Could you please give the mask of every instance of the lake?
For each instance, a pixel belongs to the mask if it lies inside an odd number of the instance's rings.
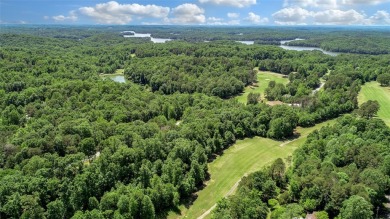
[[[154,43],[164,43],[170,41],[172,41],[172,39],[166,38],[155,38],[151,37],[151,41]]]
[[[289,40],[283,40],[279,42],[281,43],[280,47],[287,50],[304,51],[309,51],[318,50],[324,53],[325,54],[332,56],[336,56],[342,53],[326,51],[320,48],[316,47],[312,47],[294,46],[289,46],[285,44],[292,41],[300,40],[304,40],[305,39],[295,38],[297,39]],[[172,39],[166,38],[155,38],[150,35],[152,34],[146,33],[137,33],[134,31],[122,31],[123,37],[128,38],[145,38],[143,37],[149,38],[154,43],[165,43],[169,41],[172,41]],[[248,45],[253,45],[255,41],[235,41],[241,43]],[[203,41],[206,42],[210,42],[208,41]]]
[[[137,33],[134,31],[125,31],[121,32],[125,38],[150,38],[150,40],[154,43],[164,43],[172,40],[173,39],[165,38],[155,38],[150,35],[152,34],[146,33]]]
[[[109,79],[119,83],[126,83],[126,79],[125,79],[124,75],[106,75],[102,76],[102,78],[107,79]]]
[[[284,45],[289,42],[301,40],[303,40],[305,39],[297,38],[293,40],[281,40],[280,43],[282,45]]]
[[[303,39],[297,38],[293,40],[283,40],[279,42],[281,43],[280,47],[287,50],[304,51],[312,51],[316,50],[320,51],[325,54],[332,56],[336,56],[342,53],[336,52],[332,52],[324,50],[318,47],[310,47],[296,46],[292,46],[284,45],[287,43],[292,41],[301,40],[305,40]]]
[[[235,41],[241,43],[248,45],[253,45],[254,43],[254,41]]]
[[[332,56],[336,56],[342,53],[334,52],[326,51],[320,48],[316,47],[308,47],[296,46],[292,46],[280,45],[280,47],[287,50],[304,51],[312,51],[317,50],[323,52],[325,54]]]

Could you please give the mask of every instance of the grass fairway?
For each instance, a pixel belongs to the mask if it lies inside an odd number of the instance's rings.
[[[358,97],[359,103],[359,105],[369,100],[376,100],[378,101],[380,105],[380,109],[377,114],[379,118],[381,118],[389,127],[390,125],[390,87],[382,87],[376,82],[369,82],[371,83],[366,83],[362,88],[360,92]]]
[[[273,140],[266,138],[255,137],[237,141],[237,143],[226,150],[225,150],[223,155],[216,158],[213,162],[208,165],[209,171],[211,177],[205,188],[197,193],[198,197],[189,209],[183,206],[180,206],[181,214],[179,215],[171,211],[167,218],[197,218],[203,214],[216,204],[217,201],[228,194],[232,193],[238,181],[246,174],[256,171],[269,164],[277,158],[285,158],[292,155],[293,151],[306,140],[306,136],[314,130],[322,127],[328,124],[333,124],[336,120],[331,120],[309,128],[298,128],[297,131],[301,134],[299,138],[287,142]],[[210,218],[212,214],[208,214],[205,218]]]
[[[287,84],[289,80],[287,79],[289,78],[283,78],[283,75],[281,74],[271,72],[259,71],[258,68],[254,68],[257,72],[257,85],[255,86],[249,86],[245,88],[244,93],[239,96],[236,97],[237,100],[242,103],[246,104],[247,101],[247,97],[250,92],[255,93],[261,93],[261,98],[264,99],[264,92],[265,90],[268,86],[269,81],[275,81],[276,83],[280,83]]]

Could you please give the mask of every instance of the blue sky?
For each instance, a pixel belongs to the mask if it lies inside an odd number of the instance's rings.
[[[390,26],[390,0],[137,0],[133,1],[125,0],[34,0],[0,0],[0,23],[18,24],[16,23],[38,24],[152,24],[209,25],[385,25]]]

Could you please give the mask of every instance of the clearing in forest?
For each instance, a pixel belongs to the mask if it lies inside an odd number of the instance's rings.
[[[261,98],[263,101],[264,97],[264,92],[266,88],[267,88],[270,81],[275,81],[276,83],[280,83],[287,84],[289,80],[288,79],[283,77],[284,75],[277,73],[265,71],[259,71],[257,67],[253,70],[257,71],[257,81],[255,84],[248,86],[244,89],[244,93],[239,96],[236,97],[237,100],[242,103],[246,104],[247,100],[247,97],[250,92],[255,93],[259,93],[261,94]]]
[[[287,141],[276,141],[271,139],[258,137],[250,138],[239,140],[231,147],[224,151],[223,155],[217,157],[213,162],[209,163],[208,167],[210,175],[210,180],[206,182],[206,187],[197,193],[197,198],[194,202],[188,209],[184,206],[180,206],[180,215],[171,211],[167,218],[197,218],[203,215],[206,218],[210,218],[212,214],[207,214],[217,202],[221,198],[234,193],[238,181],[245,175],[258,170],[274,161],[278,158],[286,158],[291,155],[295,149],[304,143],[308,134],[314,130],[335,122],[335,120],[331,120],[309,128],[297,128],[297,132],[301,135],[298,138]]]
[[[124,75],[124,69],[116,69],[115,72],[110,74],[111,73],[104,74],[106,73],[100,73],[99,76],[104,77],[109,76],[113,76]]]
[[[358,97],[359,105],[369,100],[376,100],[380,103],[380,108],[377,114],[380,119],[384,120],[385,123],[389,126],[390,126],[390,87],[381,87],[378,82],[370,82],[363,85]]]

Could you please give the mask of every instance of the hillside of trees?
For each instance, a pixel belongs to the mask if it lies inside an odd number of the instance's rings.
[[[248,46],[229,41],[219,41],[208,43],[179,41],[162,44],[154,44],[144,39],[124,39],[116,29],[80,27],[72,29],[54,26],[36,28],[15,26],[0,29],[0,218],[146,218],[165,217],[168,211],[175,208],[199,189],[207,178],[207,162],[239,139],[256,136],[284,139],[293,136],[296,126],[309,126],[357,109],[357,93],[364,82],[376,80],[378,76],[389,72],[389,56],[347,55],[331,57],[318,52],[305,52],[287,51],[271,45],[258,45]],[[291,107],[287,105],[269,106],[263,103],[244,105],[231,98],[241,92],[245,86],[255,82],[254,67],[288,75],[290,82],[287,86],[274,84],[269,87],[266,97],[288,103],[299,103],[301,107]],[[109,80],[104,80],[98,75],[114,73],[118,69],[124,69],[128,83],[119,83]],[[327,81],[321,92],[313,92],[320,84],[320,79]],[[318,210],[327,203],[322,202],[314,207]],[[328,212],[335,215],[339,213],[336,209]],[[297,200],[300,196],[295,193],[292,200]],[[383,153],[378,141],[378,153]],[[356,135],[365,131],[358,129]],[[213,35],[208,28],[206,34]],[[342,165],[350,164],[346,159]],[[373,122],[366,120],[367,126]],[[362,141],[372,141],[368,138]]]
[[[226,199],[221,200],[213,213],[213,218],[265,218],[269,212],[272,219],[296,218],[305,217],[307,213],[313,213],[318,218],[324,219],[329,218],[347,219],[364,218],[370,218],[386,212],[383,203],[389,201],[384,197],[389,191],[389,161],[390,129],[380,119],[369,119],[359,118],[349,115],[341,118],[335,125],[325,127],[310,134],[305,142],[294,154],[291,163],[285,163],[282,159],[278,159],[268,167],[243,178],[236,194]]]
[[[324,37],[314,37],[306,40],[302,40],[292,41],[287,44],[293,46],[298,46],[319,47],[327,51],[348,53],[371,54],[376,54],[374,55],[383,54],[390,54],[390,46],[389,44],[390,40],[389,36],[378,37],[372,36],[358,36],[346,34],[348,36],[334,36],[334,38]]]
[[[195,26],[144,26],[140,25],[136,26],[86,25],[77,26],[59,25],[3,25],[0,29],[0,34],[9,33],[26,34],[61,39],[67,39],[80,40],[93,38],[97,35],[106,34],[121,36],[123,35],[122,31],[134,31],[138,33],[150,33],[153,37],[162,38],[167,38],[179,41],[192,42],[217,41],[225,40],[234,41],[253,41],[257,44],[270,45],[280,45],[280,40],[292,40],[299,38],[304,40],[289,42],[288,45],[319,47],[328,51],[365,54],[390,54],[390,29],[384,26],[382,27],[327,27],[327,28],[311,26],[293,27],[283,26],[273,27],[243,27],[203,26],[199,27]],[[146,37],[138,41],[150,41]],[[100,45],[104,42],[99,41]]]

